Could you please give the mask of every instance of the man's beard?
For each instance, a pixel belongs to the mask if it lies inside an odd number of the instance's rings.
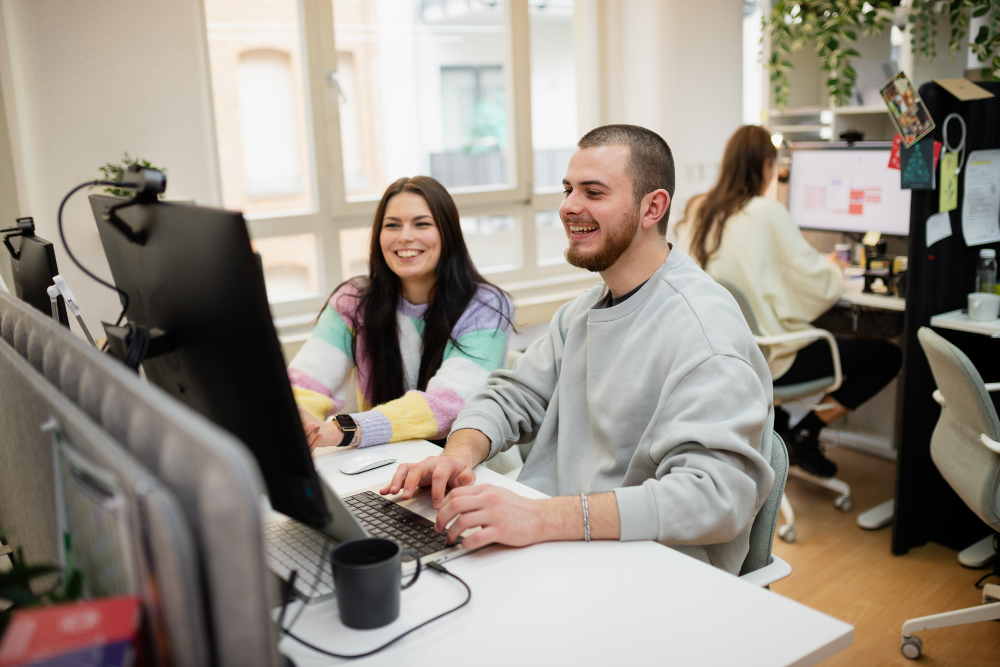
[[[604,237],[600,247],[595,252],[588,254],[583,252],[571,241],[565,253],[566,260],[572,265],[593,272],[603,272],[612,266],[630,246],[641,221],[638,208],[635,209],[618,228],[617,232],[609,232],[610,228],[603,225],[599,226],[600,234]]]

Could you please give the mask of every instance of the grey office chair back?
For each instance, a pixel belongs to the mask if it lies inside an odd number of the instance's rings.
[[[262,529],[259,502],[265,488],[255,461],[242,443],[158,388],[144,384],[123,365],[94,351],[52,320],[5,293],[0,293],[0,337],[53,385],[134,456],[176,496],[193,535],[204,574],[205,614],[213,664],[221,666],[270,667],[279,663],[276,633],[270,614],[269,580],[264,563]]]
[[[774,483],[766,501],[752,523],[749,541],[749,550],[740,572],[741,576],[762,568],[770,564],[774,536],[780,511],[781,500],[786,483],[789,465],[787,451],[784,443],[778,434],[773,433],[770,462],[775,474]]]
[[[918,330],[918,339],[923,348],[939,391],[944,401],[939,419],[931,438],[930,452],[935,465],[952,488],[975,513],[995,530],[1000,530],[1000,455],[990,450],[980,440],[981,433],[994,440],[1000,440],[1000,421],[981,377],[967,356],[956,347],[927,327]]]

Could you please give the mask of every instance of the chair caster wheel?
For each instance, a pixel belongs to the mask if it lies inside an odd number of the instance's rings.
[[[922,642],[919,637],[913,636],[909,637],[904,637],[902,641],[901,652],[907,659],[915,660],[920,657],[922,650]]]
[[[794,543],[797,538],[797,533],[794,527],[785,525],[778,529],[778,537],[787,543]]]
[[[850,512],[853,508],[853,502],[850,497],[841,496],[834,500],[834,506],[842,512],[846,513]]]

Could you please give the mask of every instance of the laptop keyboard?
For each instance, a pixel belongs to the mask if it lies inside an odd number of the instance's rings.
[[[343,499],[354,515],[372,536],[392,540],[405,549],[414,549],[422,557],[447,548],[446,533],[438,533],[433,530],[433,522],[371,491],[367,491]]]
[[[327,558],[335,544],[319,531],[291,519],[268,523],[264,528],[265,560],[267,566],[287,582],[293,570],[299,571],[294,586],[300,597],[311,599],[329,596],[333,593],[332,572]],[[369,490],[343,499],[354,515],[370,535],[394,541],[404,549],[413,549],[422,557],[447,548],[446,534],[434,532],[433,522]]]

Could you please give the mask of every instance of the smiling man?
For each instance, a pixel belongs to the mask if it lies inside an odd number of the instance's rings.
[[[559,210],[569,238],[568,262],[600,274],[604,282],[558,310],[547,333],[529,347],[514,369],[493,371],[485,388],[460,412],[443,453],[419,463],[401,465],[384,492],[411,496],[417,486],[431,485],[439,530],[448,527],[449,542],[471,527],[483,527],[462,542],[469,549],[493,542],[518,546],[553,540],[654,540],[736,574],[748,551],[750,524],[770,491],[774,477],[769,462],[773,418],[771,380],[766,364],[734,300],[690,259],[668,245],[665,235],[676,173],[670,149],[660,136],[639,126],[613,125],[594,129],[581,139],[564,178],[565,199]],[[531,501],[489,484],[474,486],[474,466],[515,444],[535,442],[518,480],[553,497]]]

